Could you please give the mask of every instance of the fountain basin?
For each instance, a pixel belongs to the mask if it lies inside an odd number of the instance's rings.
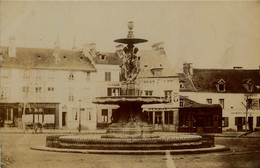
[[[122,136],[118,137],[103,137],[99,134],[93,135],[94,134],[80,135],[68,135],[52,136],[54,137],[48,136],[46,139],[47,144],[46,145],[47,147],[51,147],[71,149],[80,149],[103,150],[157,150],[180,149],[184,149],[209,147],[204,144],[201,135],[184,134],[174,133],[162,134],[154,133],[152,137],[144,137],[140,136],[130,137],[126,137]]]

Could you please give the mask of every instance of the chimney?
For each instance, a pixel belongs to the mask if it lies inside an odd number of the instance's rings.
[[[152,49],[159,52],[160,55],[166,55],[165,51],[164,50],[164,42],[158,42],[160,43],[156,43],[152,45]]]
[[[9,39],[9,43],[8,52],[9,57],[16,57],[16,49],[15,40],[15,36],[11,36]]]
[[[233,69],[239,70],[244,68],[240,66],[239,66],[234,66]]]
[[[183,66],[183,70],[184,74],[186,74],[188,76],[192,76],[193,74],[193,72],[192,63],[184,63]]]
[[[60,62],[61,61],[60,56],[60,52],[61,50],[59,38],[58,36],[56,43],[55,41],[54,45],[55,43],[53,55],[55,58],[55,60],[56,64]]]
[[[92,55],[96,55],[96,43],[90,43],[90,51]]]
[[[76,38],[74,38],[72,50],[75,51],[77,50],[76,43]]]

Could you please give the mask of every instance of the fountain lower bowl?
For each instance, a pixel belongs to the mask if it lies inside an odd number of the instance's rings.
[[[110,136],[113,134],[95,135],[88,134],[86,135],[67,135],[53,136],[51,139],[51,136],[47,137],[46,146],[49,147],[63,148],[76,149],[80,149],[103,150],[160,150],[181,149],[200,148],[205,147],[202,141],[202,137],[198,135],[173,133],[167,134],[158,134],[154,133],[149,138],[149,135],[141,136],[131,136],[133,137],[125,136]]]

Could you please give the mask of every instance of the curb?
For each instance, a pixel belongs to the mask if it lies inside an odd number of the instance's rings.
[[[142,150],[138,151],[134,150],[133,151],[129,150],[91,150],[73,149],[51,148],[42,146],[36,147],[31,147],[31,149],[41,151],[57,152],[70,153],[92,154],[107,154],[126,155],[165,155],[166,153],[175,154],[195,154],[206,153],[219,152],[226,151],[230,150],[230,148],[225,146],[219,145],[215,145],[215,147],[207,148],[189,149],[169,150]]]

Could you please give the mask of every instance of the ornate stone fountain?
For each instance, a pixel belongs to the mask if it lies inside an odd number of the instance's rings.
[[[47,137],[46,144],[47,147],[82,149],[101,150],[154,150],[183,149],[209,147],[214,145],[214,138],[212,143],[203,143],[201,136],[192,134],[174,133],[157,133],[153,131],[152,125],[149,125],[148,117],[142,111],[142,105],[147,104],[152,104],[167,103],[166,98],[151,96],[141,96],[136,80],[140,71],[140,56],[137,55],[138,49],[134,44],[147,42],[147,40],[134,37],[132,29],[134,28],[133,22],[129,22],[128,26],[129,30],[127,38],[118,39],[114,41],[128,45],[123,48],[122,62],[121,66],[121,82],[122,88],[120,96],[98,97],[92,102],[98,104],[117,104],[119,107],[111,118],[112,120],[106,134],[87,134],[51,136]]]

